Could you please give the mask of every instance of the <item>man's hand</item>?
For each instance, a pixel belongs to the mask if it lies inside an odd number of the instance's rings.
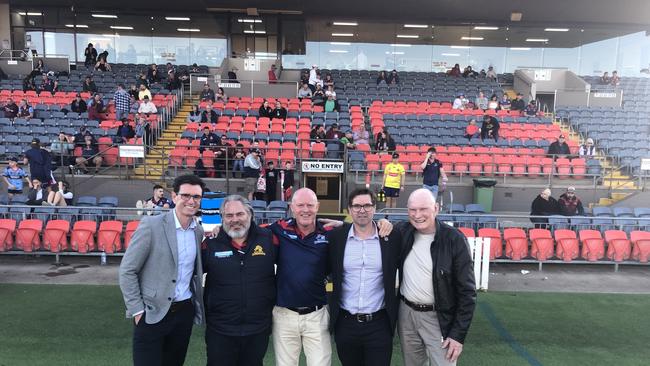
[[[134,318],[135,325],[139,325],[138,324],[142,317],[142,313],[137,315]]]
[[[218,235],[220,231],[221,225],[215,225],[215,226],[211,232],[206,232],[205,235],[208,238],[216,238]]]
[[[378,230],[379,232],[378,233],[380,237],[385,237],[389,235],[392,231],[393,229],[393,225],[388,220],[384,219],[380,219],[377,223]]]
[[[456,362],[462,352],[463,345],[459,342],[458,342],[450,338],[448,338],[443,341],[441,348],[447,349],[446,358],[449,362]]]
[[[345,223],[343,221],[330,219],[322,218],[318,219],[318,221],[326,228],[336,228],[341,226]]]

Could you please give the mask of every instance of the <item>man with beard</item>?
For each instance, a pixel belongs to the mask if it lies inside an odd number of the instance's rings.
[[[207,276],[205,284],[206,318],[207,324],[205,338],[207,349],[207,365],[234,366],[261,366],[268,346],[272,323],[272,314],[276,296],[275,274],[276,248],[270,230],[261,228],[255,224],[253,210],[248,200],[238,195],[231,195],[224,199],[220,210],[223,228],[216,237],[205,241],[202,246],[203,269]]]

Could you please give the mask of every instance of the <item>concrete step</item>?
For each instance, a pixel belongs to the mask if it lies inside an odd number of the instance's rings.
[[[632,194],[630,193],[616,192],[612,192],[610,195],[612,199],[616,201],[620,201],[626,198]]]
[[[603,206],[611,205],[615,201],[609,198],[600,198],[598,202],[598,205]]]

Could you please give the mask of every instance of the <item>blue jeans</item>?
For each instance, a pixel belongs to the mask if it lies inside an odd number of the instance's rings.
[[[437,199],[439,188],[439,186],[437,185],[429,185],[423,184],[423,188],[427,189],[433,193],[434,199]]]
[[[243,172],[244,168],[244,160],[234,160],[232,169],[233,173],[237,172],[238,171]]]
[[[124,118],[128,119],[129,115],[129,111],[123,111],[115,110],[116,120],[120,121],[121,120]]]

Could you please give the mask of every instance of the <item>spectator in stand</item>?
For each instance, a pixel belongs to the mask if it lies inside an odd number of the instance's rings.
[[[92,94],[97,93],[98,90],[96,85],[91,76],[86,76],[84,82],[82,86],[82,91],[85,92],[89,92]]]
[[[316,76],[316,87],[318,88],[320,85],[320,88],[325,89],[324,86],[323,80],[321,79],[321,75],[319,71]]]
[[[478,73],[472,69],[472,67],[468,65],[464,70],[462,74],[463,77],[465,78],[469,77],[476,78],[478,77]]]
[[[26,173],[22,168],[18,166],[18,159],[15,157],[11,157],[7,160],[9,160],[8,165],[4,170],[2,175],[4,180],[7,185],[7,192],[10,199],[16,194],[23,194],[23,181],[24,179],[31,188],[31,182]]]
[[[396,144],[394,140],[385,127],[381,132],[378,133],[375,139],[375,150],[380,153],[390,153],[394,152],[396,148]]]
[[[364,124],[362,122],[354,131],[353,136],[353,140],[357,145],[362,144],[369,144],[369,133],[366,129]]]
[[[244,163],[244,173],[248,195],[248,199],[252,201],[253,196],[257,189],[257,182],[260,176],[261,172],[262,162],[261,164],[260,151],[257,149],[252,149],[246,157]]]
[[[327,97],[332,96],[335,100],[336,98],[336,92],[334,90],[333,86],[327,86],[325,92],[325,97]]]
[[[232,170],[233,178],[236,177],[236,173],[238,172],[243,173],[244,169],[244,160],[246,156],[243,144],[239,143],[238,142],[235,146],[235,150],[233,154],[233,166]]]
[[[139,107],[141,103],[138,102],[137,97],[135,97],[131,95],[129,95],[129,113],[132,114],[138,114]]]
[[[112,70],[110,65],[107,61],[105,57],[99,57],[97,62],[95,65],[95,69],[96,71],[109,72]]]
[[[157,68],[157,66],[154,62],[154,64],[151,64],[147,71],[147,79],[149,83],[150,84],[154,84],[160,81],[161,77]]]
[[[381,71],[378,76],[376,80],[376,84],[378,85],[382,84],[387,85],[387,80],[385,71]]]
[[[612,74],[610,81],[610,84],[614,86],[618,86],[620,83],[620,78],[618,75],[617,71],[613,71]]]
[[[312,65],[312,67],[310,71],[309,72],[308,82],[309,86],[312,91],[312,93],[315,93],[316,89],[318,71],[317,69],[317,65]]]
[[[300,85],[307,84],[308,84],[309,87],[309,73],[307,70],[303,70],[300,77]]]
[[[588,156],[586,157],[592,156],[596,156],[597,154],[593,139],[592,138],[588,138],[585,143],[585,144],[580,146],[579,152],[579,156]]]
[[[266,200],[267,204],[277,199],[277,185],[279,178],[279,171],[275,167],[273,161],[267,161],[267,167],[265,170],[264,175],[266,182]]]
[[[151,125],[148,119],[143,115],[138,114],[136,117],[135,135],[138,139],[141,138],[146,147],[152,144],[152,136]]]
[[[386,197],[386,208],[396,208],[399,195],[401,191],[404,191],[405,185],[405,169],[403,165],[399,163],[399,153],[392,153],[392,162],[387,164],[384,171],[382,186]]]
[[[53,94],[57,92],[58,86],[58,81],[53,79],[49,78],[47,74],[44,74],[42,78],[42,82],[40,88],[40,92],[44,91],[49,92]]]
[[[272,118],[273,116],[273,109],[269,106],[269,101],[265,99],[260,107],[258,112],[259,116],[259,117],[263,117]]]
[[[322,142],[326,139],[326,135],[325,131],[324,126],[319,124],[315,124],[310,132],[310,139],[311,143],[315,143]]]
[[[341,145],[348,149],[349,150],[354,150],[356,149],[356,145],[353,138],[353,134],[352,131],[348,130],[340,140]]]
[[[32,106],[29,105],[26,99],[22,99],[20,102],[17,117],[20,118],[24,119],[28,121],[32,119],[34,115],[34,111]]]
[[[114,94],[114,99],[116,121],[117,120],[129,119],[130,103],[130,97],[124,88],[124,85],[120,83],[117,85],[117,89]]]
[[[500,124],[498,120],[494,117],[489,115],[484,115],[482,125],[480,131],[481,140],[484,140],[488,138],[492,138],[496,141],[498,141]]]
[[[42,59],[38,59],[36,64],[32,72],[33,76],[38,75],[47,74],[47,70]]]
[[[209,103],[206,105],[206,109],[202,112],[201,117],[201,122],[204,123],[208,122],[213,124],[214,126],[218,122],[218,118],[219,116],[213,109],[212,104]]]
[[[268,73],[268,78],[269,84],[276,84],[278,79],[277,78],[276,72],[277,68],[276,68],[275,64],[272,64],[270,69],[268,70],[267,75]]]
[[[150,91],[146,85],[142,84],[141,83],[140,88],[138,95],[138,100],[143,101],[146,96],[147,98],[151,100],[152,99],[152,95]]]
[[[101,121],[106,119],[106,112],[104,104],[100,94],[96,93],[91,101],[91,103],[88,107],[88,120],[94,120]]]
[[[94,48],[92,43],[89,43],[85,50],[84,51],[85,62],[84,63],[87,68],[92,66],[96,64],[97,60],[97,50]]]
[[[227,82],[232,83],[239,83],[238,78],[236,73],[238,70],[238,68],[237,67],[233,67],[229,72],[228,70],[228,78]],[[198,70],[197,68],[197,72],[198,74]]]
[[[30,75],[31,76],[28,76],[23,79],[23,90],[24,92],[31,91],[37,91],[37,89],[35,83],[35,78]]]
[[[76,158],[76,163],[83,172],[84,174],[88,174],[87,166],[95,166],[95,174],[97,174],[99,169],[102,165],[103,159],[101,155],[99,155],[99,150],[97,144],[94,144],[91,136],[84,136],[84,145],[82,149],[82,156]]]
[[[345,135],[339,130],[339,126],[338,123],[333,123],[330,128],[327,132],[326,135],[326,139],[329,140],[334,140],[338,141]]]
[[[340,107],[338,103],[338,102],[333,95],[328,95],[324,105],[324,111],[327,112],[340,111]]]
[[[71,103],[71,107],[70,107],[72,112],[81,113],[79,114],[87,112],[87,106],[86,102],[82,99],[80,94],[78,92],[75,96],[75,98]]]
[[[85,136],[90,136],[93,144],[97,144],[97,141],[94,136],[86,127],[87,126],[79,126],[79,131],[75,134],[73,138],[73,142],[75,147],[83,147],[85,144]]]
[[[166,85],[165,86],[168,91],[172,92],[172,91],[180,89],[181,82],[180,81],[177,76],[178,75],[174,72],[169,72],[167,75],[166,81]]]
[[[286,108],[283,107],[280,101],[276,101],[275,109],[272,112],[272,119],[279,119],[286,120],[287,116],[287,112]]]
[[[425,158],[425,159],[421,165],[423,172],[423,188],[429,190],[433,195],[434,199],[436,199],[440,190],[445,191],[448,179],[443,166],[442,162],[436,159],[436,151],[435,147],[430,147]],[[440,177],[442,180],[442,189],[439,188]]]
[[[216,101],[227,103],[228,98],[223,88],[219,87],[215,96]]]
[[[33,179],[37,178],[43,185],[47,186],[52,178],[52,155],[46,150],[41,148],[40,142],[40,138],[33,138],[29,149],[24,154],[23,164],[25,165],[29,164],[30,177]]]
[[[129,123],[127,118],[121,119],[122,124],[118,127],[114,141],[120,144],[123,143],[128,143],[128,140],[135,137],[135,131]]]
[[[310,88],[309,87],[308,83],[304,83],[300,89],[298,90],[297,97],[301,100],[304,98],[311,98],[312,96],[312,92]]]
[[[480,137],[481,129],[477,126],[476,121],[475,119],[471,119],[468,124],[465,131],[465,135],[464,135],[467,139],[471,141],[472,138],[476,138]]]
[[[177,72],[175,67],[171,62],[167,62],[166,65],[166,73],[168,74],[172,73],[176,74]]]
[[[528,104],[525,110],[525,115],[528,116],[536,116],[538,112],[538,107],[535,100],[531,100]]]
[[[547,153],[549,156],[554,158],[567,156],[570,155],[570,149],[568,145],[565,140],[565,135],[560,135],[556,141],[550,144]]]
[[[455,77],[459,77],[461,76],[461,72],[459,64],[455,64],[453,68],[448,71],[447,74],[449,76]]]
[[[334,85],[334,81],[330,72],[325,75],[325,79],[323,81],[323,87],[327,89],[328,88],[331,86],[333,91]]]
[[[390,84],[395,85],[399,84],[399,76],[396,70],[394,69],[393,69],[387,78],[387,82],[390,86]]]
[[[149,215],[159,214],[161,209],[168,209],[176,207],[174,203],[171,199],[166,198],[164,195],[165,192],[163,187],[159,185],[155,185],[153,188],[153,196],[145,200],[139,200],[135,203],[137,208],[145,208],[150,209],[146,212]],[[143,211],[138,211],[138,214],[141,215]]]
[[[496,94],[493,94],[488,102],[488,109],[498,111],[496,110],[500,110],[500,104],[498,98]]]
[[[282,199],[287,202],[291,200],[291,198],[295,184],[294,177],[293,163],[290,161],[285,161],[285,169],[281,170],[280,175],[280,179],[283,195]]]
[[[483,92],[479,92],[479,94],[477,98],[475,100],[475,106],[479,109],[483,110],[484,111],[488,109],[488,100],[485,96]]]
[[[206,126],[203,129],[203,133],[200,138],[199,152],[203,153],[207,149],[211,150],[215,147],[219,145],[220,141],[218,136],[210,131],[210,128]]]
[[[26,204],[32,206],[42,206],[44,201],[46,203],[47,194],[42,184],[42,181],[38,178],[32,177],[30,187],[28,194],[28,199]]]
[[[486,78],[488,79],[496,82],[497,80],[497,74],[493,67],[494,66],[489,66],[487,71],[486,74]]]
[[[60,207],[65,207],[69,205],[72,205],[74,196],[73,193],[69,189],[69,183],[65,181],[59,181],[57,185],[50,185],[47,200],[42,203],[44,205]]]
[[[137,100],[139,100],[139,91],[137,86],[135,85],[137,84],[131,84],[131,85],[128,91],[127,91],[129,95]]]
[[[186,122],[194,122],[196,123],[201,122],[201,113],[198,105],[194,105],[193,104],[192,109],[188,115]]]
[[[550,189],[546,188],[533,200],[531,207],[531,216],[548,216],[560,214],[559,207],[557,200],[552,197]],[[530,217],[531,222],[535,224],[535,228],[547,228],[548,222],[548,218],[536,218]]]
[[[73,136],[67,136],[64,132],[60,132],[57,139],[50,144],[50,152],[52,156],[52,163],[54,166],[58,166],[62,167],[67,166],[71,163],[72,152],[74,149],[74,140]]]
[[[606,70],[602,76],[601,76],[600,80],[600,84],[607,85],[611,83],[611,79],[608,72]]]
[[[139,92],[139,90],[141,85],[145,85],[146,88],[149,88],[149,82],[147,78],[147,75],[143,72],[142,71],[139,75],[138,79],[136,81],[136,86]]]
[[[468,101],[465,97],[463,92],[459,93],[457,98],[455,98],[452,105],[452,109],[460,110],[464,110],[467,106],[469,102]]]
[[[566,192],[559,197],[558,202],[559,210],[561,215],[568,216],[574,216],[578,215],[583,216],[585,212],[581,201],[575,193],[575,187],[569,186]]]
[[[523,94],[521,93],[517,93],[516,98],[511,103],[511,107],[509,108],[513,111],[518,111],[523,112],[526,108],[526,104],[524,100],[523,99]]]
[[[154,103],[150,101],[148,96],[145,95],[143,101],[140,105],[138,109],[138,113],[143,114],[143,113],[148,115],[151,114],[155,114],[158,112],[156,107]]]
[[[507,95],[507,94],[504,93],[499,103],[499,106],[501,110],[508,110],[508,112],[511,108],[511,102]]]
[[[215,102],[216,99],[214,91],[210,88],[209,84],[205,83],[202,91],[200,95],[200,100],[203,102]]]
[[[5,118],[7,118],[13,120],[18,115],[19,109],[18,105],[14,102],[13,98],[9,97],[3,107],[4,114]]]
[[[317,85],[312,97],[312,104],[315,106],[324,106],[325,101],[326,99],[324,91],[320,85]]]

